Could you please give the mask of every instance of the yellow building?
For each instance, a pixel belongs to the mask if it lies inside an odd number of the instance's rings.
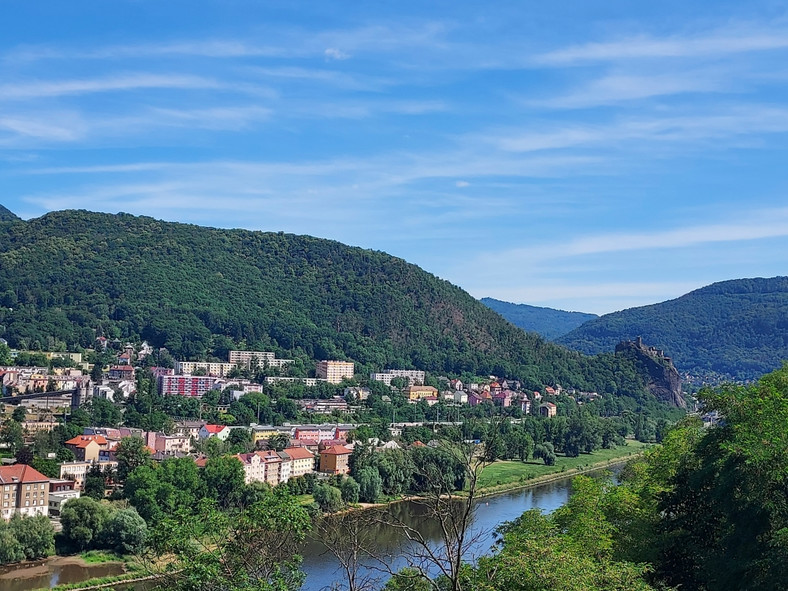
[[[412,401],[430,397],[437,397],[438,393],[437,389],[431,386],[410,386],[405,389],[405,395]]]

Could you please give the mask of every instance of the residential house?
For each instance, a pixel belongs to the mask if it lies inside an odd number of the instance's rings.
[[[212,437],[216,437],[222,441],[226,441],[231,431],[231,427],[223,425],[205,424],[199,429],[199,439],[204,440]]]
[[[26,516],[43,515],[48,517],[49,509],[49,478],[45,476],[30,466],[23,464],[15,464],[8,466],[0,466],[0,493],[2,493],[2,518],[7,521],[16,513]]]
[[[134,368],[130,365],[114,365],[109,368],[108,376],[110,381],[130,380],[134,380]]]
[[[65,442],[64,445],[73,451],[77,460],[90,462],[99,460],[99,451],[108,449],[108,440],[102,435],[79,435]]]
[[[291,478],[292,472],[292,461],[289,455],[285,451],[277,452],[277,454],[281,461],[280,468],[279,483],[286,483]]]
[[[539,406],[539,411],[540,415],[547,417],[555,417],[557,413],[557,408],[555,404],[549,402],[545,402]]]
[[[49,498],[48,502],[49,512],[49,516],[54,517],[59,517],[63,505],[71,499],[80,497],[80,492],[75,487],[75,481],[66,479],[64,480],[50,480],[49,485]]]
[[[353,379],[354,375],[354,364],[350,362],[331,360],[317,361],[316,368],[316,377],[324,379],[333,384],[340,384],[345,379]]]
[[[243,454],[239,454],[233,457],[237,458],[241,463],[243,467],[245,483],[249,484],[253,482],[265,482],[265,477],[266,465],[264,460],[256,453],[247,453]]]
[[[344,446],[337,445],[326,448],[320,452],[320,462],[319,471],[324,473],[335,474],[349,474],[349,468],[348,461],[351,451]]]

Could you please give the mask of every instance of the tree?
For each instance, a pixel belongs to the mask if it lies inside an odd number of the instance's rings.
[[[339,571],[343,576],[343,582],[336,581],[330,586],[331,591],[372,591],[378,588],[378,577],[374,568],[376,562],[370,550],[375,545],[377,518],[375,514],[368,511],[351,511],[338,515],[324,516],[317,519],[315,525],[316,531],[315,540],[324,546],[334,557],[339,565]]]
[[[11,418],[15,421],[20,423],[26,421],[26,410],[24,406],[20,404],[14,408]]]
[[[231,430],[227,440],[228,445],[233,453],[245,453],[250,451],[253,447],[253,443],[251,431],[245,428],[235,428]]]
[[[24,445],[24,434],[20,423],[14,420],[10,420],[5,423],[0,431],[0,440],[7,445],[9,450],[14,454]]]
[[[424,492],[417,502],[423,504],[427,516],[437,524],[440,537],[437,543],[425,536],[423,532],[389,514],[385,514],[382,518],[388,525],[397,529],[409,542],[403,550],[409,573],[413,573],[413,581],[427,582],[433,591],[461,591],[475,589],[462,578],[465,568],[464,558],[486,532],[470,530],[475,509],[479,475],[487,463],[475,445],[444,441],[439,449],[417,448],[413,451],[422,457],[414,458],[415,470],[413,486]],[[456,490],[464,488],[465,495],[459,501],[452,495]],[[387,561],[379,560],[382,567],[393,573]]]
[[[340,488],[342,499],[345,503],[354,504],[359,502],[360,487],[357,481],[349,476],[341,480]]]
[[[123,437],[118,444],[115,451],[115,457],[118,463],[117,470],[117,477],[120,482],[125,482],[131,472],[136,468],[140,466],[147,465],[150,461],[150,452],[147,448],[143,439],[139,437]]]
[[[100,500],[105,497],[106,483],[105,476],[101,469],[98,465],[93,465],[86,475],[83,490],[83,494],[95,500]]]
[[[110,510],[108,505],[88,497],[81,497],[76,499],[71,499],[64,504],[61,513],[61,521],[63,528],[63,535],[67,542],[72,544],[81,550],[87,549],[98,542],[105,523],[110,516]]]
[[[53,459],[47,459],[39,457],[35,457],[30,463],[31,467],[32,467],[49,478],[54,479],[58,479],[60,476],[60,470],[58,461]]]
[[[147,536],[147,525],[144,519],[133,509],[121,509],[114,513],[105,524],[101,536],[105,546],[113,549],[117,552],[123,554],[137,553],[143,549]]]
[[[88,405],[88,410],[91,424],[95,426],[106,427],[116,427],[120,424],[122,416],[119,408],[112,402],[104,398],[94,397]]]
[[[42,515],[22,517],[16,513],[11,519],[8,525],[25,558],[29,560],[35,560],[45,558],[53,554],[55,549],[54,540],[54,529],[49,519]]]
[[[554,449],[553,444],[549,442],[545,442],[535,446],[533,453],[533,457],[536,459],[542,459],[546,465],[554,465],[557,458]]]
[[[101,383],[103,376],[103,368],[101,363],[95,363],[92,368],[90,373],[90,377],[93,382],[97,383]]]
[[[362,502],[373,503],[377,501],[382,492],[383,482],[377,469],[371,466],[367,466],[358,471],[357,479],[359,486],[359,497]]]
[[[290,443],[290,438],[288,434],[284,433],[278,433],[270,437],[268,441],[270,447],[276,451],[281,451],[288,447]]]
[[[23,446],[18,449],[15,455],[16,463],[28,465],[33,461],[34,457],[33,452],[31,448],[27,446]]]
[[[203,480],[206,486],[206,494],[219,502],[220,506],[227,508],[238,504],[244,487],[245,477],[242,464],[236,457],[227,456],[215,458],[209,458],[202,472]]]
[[[323,512],[332,513],[342,510],[344,507],[341,490],[328,484],[319,484],[314,487],[313,496],[315,501]]]
[[[303,585],[304,575],[300,568],[301,560],[297,553],[312,522],[304,507],[283,490],[275,490],[260,501],[237,512],[220,511],[215,504],[207,500],[200,502],[194,514],[182,512],[163,523],[149,536],[151,549],[147,566],[151,573],[161,577],[157,588],[176,591],[211,591],[217,589],[252,591],[297,591]],[[174,559],[168,563],[158,560],[161,555],[171,555]]]

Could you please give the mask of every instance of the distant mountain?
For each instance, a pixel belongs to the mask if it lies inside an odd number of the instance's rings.
[[[543,307],[539,307],[523,304],[515,304],[487,297],[479,300],[484,304],[502,316],[511,323],[529,332],[535,332],[549,340],[554,340],[591,320],[599,317],[594,314],[566,311]]]
[[[294,371],[309,372],[315,359],[352,359],[360,373],[392,367],[416,368],[442,373],[497,375],[519,379],[529,388],[550,384],[629,395],[639,402],[650,402],[643,370],[636,362],[613,354],[588,357],[519,330],[459,288],[403,260],[381,252],[346,246],[334,241],[282,233],[207,228],[123,214],[113,215],[76,211],[57,211],[32,220],[7,223],[0,233],[0,336],[19,349],[92,347],[98,332],[110,338],[146,340],[156,347],[165,347],[176,357],[190,359],[221,358],[237,346],[273,351],[296,360]]]
[[[13,221],[21,220],[21,219],[12,212],[0,204],[0,222]]]
[[[642,336],[644,341],[664,351],[672,358],[679,371],[702,375],[718,374],[740,380],[752,379],[778,368],[788,357],[788,277],[775,277],[732,280],[716,283],[689,293],[679,298],[661,303],[608,314],[587,323],[558,339],[559,343],[589,354],[613,350],[619,341]]]

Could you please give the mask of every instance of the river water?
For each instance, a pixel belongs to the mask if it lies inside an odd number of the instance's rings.
[[[494,542],[494,530],[502,523],[516,518],[526,511],[535,508],[551,512],[567,502],[571,491],[571,477],[525,489],[516,490],[482,498],[476,503],[471,530],[478,537],[466,560],[472,561],[482,555],[489,553]],[[37,563],[0,569],[0,591],[31,591],[52,586],[56,584],[79,582],[90,578],[122,573],[124,568],[119,564],[80,565],[73,559],[59,557]],[[336,559],[319,540],[310,540],[303,549],[303,569],[307,575],[302,591],[324,591],[330,589],[332,582],[342,580],[343,575],[338,569]],[[435,524],[426,517],[424,507],[416,502],[403,502],[392,505],[389,509],[399,521],[418,529],[425,538],[435,545],[441,536]],[[404,542],[397,531],[390,527],[381,526],[375,529],[373,549],[379,556],[389,556],[390,565],[395,570],[406,565],[401,552]],[[377,572],[367,570],[375,577],[380,576]],[[382,575],[379,586],[383,585]]]
[[[489,553],[494,542],[494,530],[504,522],[514,520],[527,510],[538,508],[545,512],[551,512],[567,502],[571,491],[571,477],[527,489],[516,490],[480,499],[476,505],[470,534],[477,538],[466,560],[473,561],[480,556]],[[343,575],[338,568],[336,558],[316,539],[307,544],[303,551],[303,570],[308,574],[302,591],[323,591],[331,589],[331,582],[342,580]],[[437,544],[441,537],[437,525],[426,518],[424,506],[414,502],[403,502],[392,506],[396,519],[419,530],[423,536],[433,544]],[[401,550],[404,544],[399,533],[391,528],[377,528],[374,535],[373,552],[387,556],[393,571],[406,566]],[[364,570],[372,576],[381,577],[379,586],[383,586],[383,577],[376,571]]]

